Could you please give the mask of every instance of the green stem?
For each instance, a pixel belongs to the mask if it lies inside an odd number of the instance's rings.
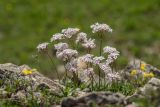
[[[100,36],[100,57],[102,54],[102,33]]]
[[[66,79],[68,77],[67,70],[65,66],[66,62],[63,62],[63,63],[65,70],[65,74],[66,78],[65,76]]]
[[[101,57],[102,54],[102,33],[100,36],[100,48],[99,53]],[[101,82],[100,75],[101,77],[101,72],[100,67],[98,71],[99,79],[99,89],[100,87]]]
[[[47,51],[47,54],[49,58],[55,69],[59,82],[60,82],[60,77],[58,73],[58,71],[54,62],[52,58]]]

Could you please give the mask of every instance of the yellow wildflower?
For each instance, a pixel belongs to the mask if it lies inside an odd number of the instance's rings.
[[[140,67],[141,70],[145,71],[146,67],[146,64],[144,63],[142,63]]]
[[[143,73],[143,77],[146,78],[154,77],[154,75],[151,71],[151,73],[145,73],[147,72]]]
[[[35,69],[29,69],[31,70],[24,68],[22,71],[23,74],[26,75],[30,75],[35,71],[37,70]]]
[[[133,76],[137,74],[137,70],[132,70],[131,73],[132,77]]]

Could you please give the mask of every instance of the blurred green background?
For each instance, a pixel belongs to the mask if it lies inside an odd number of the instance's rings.
[[[79,27],[82,31],[86,32],[90,32],[90,36],[92,36],[91,32],[90,25],[96,22],[106,23],[112,27],[114,31],[111,35],[106,37],[105,43],[115,47],[121,52],[121,56],[117,62],[120,68],[125,66],[129,58],[134,57],[139,58],[157,67],[160,67],[160,4],[160,0],[97,0],[0,0],[0,63],[11,62],[19,65],[23,64],[27,64],[33,67],[40,69],[43,73],[47,75],[51,75],[50,69],[48,62],[44,60],[41,61],[41,68],[38,63],[34,57],[36,54],[36,47],[40,42],[48,41],[54,33],[60,32],[62,28],[73,27]]]

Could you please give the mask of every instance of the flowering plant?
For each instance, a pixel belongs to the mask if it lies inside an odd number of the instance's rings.
[[[50,58],[53,63],[54,67],[56,68],[54,61],[47,51],[48,51],[48,45],[50,45],[54,44],[54,50],[56,50],[55,56],[62,62],[63,62],[65,70],[65,78],[72,78],[75,85],[79,85],[79,83],[88,82],[93,87],[94,84],[98,84],[99,88],[103,84],[109,83],[121,79],[119,73],[115,71],[111,68],[111,64],[118,58],[120,52],[116,50],[117,49],[110,46],[105,46],[103,49],[103,42],[102,37],[103,35],[104,37],[107,32],[111,33],[112,31],[111,27],[106,24],[102,24],[96,23],[90,26],[94,34],[100,35],[100,46],[96,46],[95,41],[96,43],[95,39],[89,38],[88,38],[86,33],[82,32],[81,33],[79,28],[70,28],[64,29],[59,33],[54,34],[51,38],[49,43],[43,43],[37,46],[38,52],[43,53],[45,52]],[[72,48],[71,46],[71,42],[65,42],[67,43],[61,42],[65,40],[74,41],[75,41],[76,48]],[[91,50],[98,48],[99,50],[99,56],[93,54]],[[77,51],[80,46],[85,50],[86,54],[82,54],[82,53]],[[57,69],[55,69],[58,77],[60,82],[60,78],[59,73]]]

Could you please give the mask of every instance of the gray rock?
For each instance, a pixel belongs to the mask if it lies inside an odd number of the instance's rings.
[[[29,75],[24,75],[22,72],[23,68],[24,69],[32,70],[31,69],[30,67],[26,65],[19,66],[9,63],[5,63],[7,64],[0,64],[0,89],[5,89],[1,91],[0,92],[0,100],[3,99],[9,99],[17,103],[21,106],[27,106],[29,100],[31,100],[36,99],[36,103],[42,105],[40,104],[44,104],[44,101],[50,101],[51,105],[55,103],[53,99],[56,97],[62,96],[62,88],[64,88],[64,86],[59,83],[60,82],[56,80],[52,80],[44,76],[40,73],[37,71],[33,71],[33,73]],[[43,95],[44,93],[45,91],[45,95]],[[46,96],[47,94],[47,98]]]
[[[27,77],[29,81],[29,79],[32,80],[34,83],[34,85],[38,86],[42,86],[41,85],[49,88],[53,90],[54,91],[58,92],[65,86],[60,85],[58,81],[54,80],[52,80],[44,76],[40,73],[36,71],[34,72],[33,73],[33,74],[29,76],[25,76],[21,74],[21,72],[24,68],[28,69],[32,69],[30,67],[26,65],[18,66],[11,63],[8,63],[4,64],[0,64],[0,78],[2,78],[6,79],[8,77],[8,79],[11,78],[7,76],[11,76],[12,73],[13,76],[11,77],[17,78],[15,77],[22,78],[20,77],[27,79]]]
[[[0,74],[3,74],[7,72],[14,72],[19,73],[21,71],[18,66],[11,63],[8,63],[4,64],[0,64]]]
[[[93,104],[95,104],[99,106],[112,105],[122,105],[126,103],[124,99],[125,99],[125,96],[119,93],[103,92],[93,92],[95,93],[90,93],[82,97],[76,98],[66,98],[62,101],[61,106],[64,107],[88,107]]]
[[[135,103],[131,103],[133,104],[130,104],[124,107],[140,107]]]
[[[147,95],[148,93],[148,91],[156,91],[159,87],[160,89],[160,79],[154,78],[152,78],[152,79],[148,81],[148,83],[143,86],[145,87],[140,88],[139,92],[137,93],[141,93],[143,95]]]
[[[154,93],[155,95],[158,91],[159,94],[160,86],[160,79],[155,78],[151,78],[145,85],[137,90],[133,95],[129,96],[126,97],[126,101],[129,102],[131,102],[135,99],[139,98],[154,97]]]

